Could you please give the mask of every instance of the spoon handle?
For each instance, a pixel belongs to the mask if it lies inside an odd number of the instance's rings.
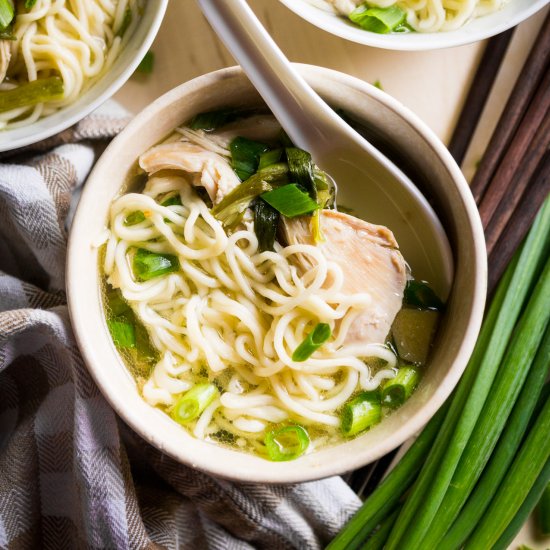
[[[197,0],[204,14],[220,38],[240,65],[293,142],[305,149],[319,153],[334,142],[334,131],[343,129],[344,124],[339,118],[309,86],[297,72],[261,24],[245,0]],[[335,129],[328,136],[327,128]]]

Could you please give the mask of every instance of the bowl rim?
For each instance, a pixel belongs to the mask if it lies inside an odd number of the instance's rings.
[[[113,96],[130,78],[151,46],[157,34],[165,14],[168,4],[168,0],[157,0],[157,6],[144,39],[139,46],[131,60],[112,83],[106,87],[104,91],[87,103],[79,110],[55,124],[40,131],[32,133],[29,129],[29,134],[15,139],[0,140],[0,152],[5,152],[37,143],[65,130],[80,121]],[[39,121],[43,123],[51,116],[63,113],[65,109],[69,109],[73,104],[69,104],[63,108],[24,127],[30,129]],[[98,79],[84,94],[92,93],[95,87],[108,75],[108,71],[102,75]],[[10,129],[0,131],[0,135],[10,137]],[[83,96],[78,96],[77,101]]]
[[[106,399],[120,417],[138,434],[150,443],[179,462],[216,476],[237,481],[268,483],[294,483],[314,480],[340,474],[358,468],[396,448],[420,430],[438,410],[453,390],[464,370],[475,344],[483,316],[487,282],[487,264],[485,242],[479,214],[467,183],[451,155],[433,131],[414,114],[397,100],[367,83],[338,71],[316,66],[296,64],[304,77],[308,72],[336,79],[343,84],[372,96],[385,104],[424,139],[440,159],[455,185],[463,201],[464,209],[474,234],[482,238],[473,239],[474,256],[471,260],[477,267],[473,291],[474,299],[467,328],[452,361],[452,365],[445,377],[445,383],[438,386],[429,398],[404,426],[378,446],[376,455],[367,457],[345,456],[337,464],[325,462],[321,465],[299,473],[292,467],[282,470],[272,467],[273,463],[265,461],[266,468],[259,468],[253,471],[231,465],[231,470],[224,465],[223,461],[211,460],[208,453],[182,453],[176,442],[168,440],[160,441],[155,435],[145,430],[136,414],[127,407],[112,385],[106,369],[99,369],[95,366],[93,338],[89,338],[83,320],[88,313],[82,307],[83,301],[79,293],[78,256],[82,247],[77,240],[78,234],[85,235],[84,227],[80,228],[80,218],[84,218],[86,205],[93,197],[94,190],[89,185],[85,187],[75,215],[69,238],[66,267],[67,294],[69,311],[76,341],[91,375]],[[195,90],[211,86],[221,81],[244,75],[239,67],[231,67],[218,70],[198,77],[176,87],[160,97],[138,114],[107,148],[92,171],[89,180],[93,180],[95,174],[100,174],[111,160],[108,153],[119,141],[139,127],[141,117],[145,118],[176,102]],[[211,443],[200,442],[203,451]],[[225,450],[232,453],[237,451]],[[165,414],[155,409],[160,414]]]
[[[307,22],[331,34],[355,43],[382,49],[402,51],[425,51],[449,48],[461,46],[484,40],[501,33],[519,24],[547,6],[548,0],[534,0],[532,4],[499,24],[493,25],[487,24],[481,29],[475,31],[463,32],[464,26],[452,31],[425,33],[414,33],[414,40],[410,39],[411,34],[398,34],[386,35],[370,32],[351,25],[334,25],[320,13],[316,15],[315,11],[323,12],[322,9],[312,4],[307,0],[278,0],[286,7]],[[493,13],[482,16],[484,18],[490,18]],[[307,12],[310,17],[306,18],[303,12]]]

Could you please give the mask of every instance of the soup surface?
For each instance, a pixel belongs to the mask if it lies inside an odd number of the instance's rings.
[[[1,0],[9,9],[0,11],[0,130],[28,125],[74,102],[95,80],[109,69],[124,43],[133,31],[139,20],[144,0],[19,0],[11,7],[11,0]]]
[[[138,384],[145,401],[161,409],[198,438],[242,449],[272,460],[290,460],[325,445],[337,443],[368,430],[411,395],[419,381],[443,305],[427,284],[414,280],[390,230],[356,218],[336,202],[335,183],[313,163],[309,154],[293,146],[272,116],[225,111],[202,114],[139,157],[139,174],[131,186],[138,189],[119,196],[111,206],[102,257],[106,318],[113,340]]]

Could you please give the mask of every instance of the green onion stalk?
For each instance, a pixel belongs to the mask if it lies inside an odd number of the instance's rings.
[[[373,391],[369,392],[363,392],[351,400],[346,403],[343,407],[341,415],[341,430],[344,436],[348,437],[353,436],[379,423],[382,417],[381,399],[379,391]]]
[[[171,410],[171,416],[177,422],[184,425],[198,418],[211,403],[219,396],[219,392],[215,385],[210,383],[197,384],[176,401]]]
[[[505,428],[489,461],[473,491],[452,526],[438,545],[441,550],[461,547],[476,526],[482,515],[489,505],[502,480],[505,476],[516,454],[531,419],[536,412],[536,404],[542,392],[543,385],[550,368],[550,329],[547,327],[545,336],[535,358],[533,365],[523,386],[520,395],[506,424]]]
[[[465,546],[465,550],[483,550],[494,546],[518,512],[550,459],[550,407],[550,397],[549,397],[513,463],[486,512]]]
[[[297,362],[302,362],[306,360],[330,338],[332,333],[329,325],[325,323],[318,323],[314,328],[299,345],[292,354],[292,361]]]
[[[527,297],[530,293],[548,255],[548,243],[550,232],[550,197],[540,211],[519,255],[511,265],[499,286],[497,304],[502,300],[494,322],[485,324],[469,364],[453,396],[449,412],[430,454],[396,522],[386,545],[387,550],[403,550],[419,548],[446,494],[456,469],[490,392],[509,340]]]
[[[266,435],[264,440],[268,456],[273,461],[284,461],[293,460],[305,453],[310,443],[310,439],[308,433],[305,428],[299,425],[292,424],[281,427],[277,427],[269,431]]]

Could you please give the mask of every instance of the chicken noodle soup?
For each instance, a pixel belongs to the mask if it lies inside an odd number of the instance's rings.
[[[274,118],[267,115],[244,116],[232,110],[198,115],[188,126],[179,128],[164,142],[143,153],[138,163],[146,178],[143,189],[118,196],[111,206],[103,257],[107,322],[114,341],[136,379],[145,401],[160,408],[197,438],[233,446],[273,460],[290,460],[324,445],[336,443],[366,431],[411,395],[418,383],[443,305],[425,283],[413,281],[392,232],[337,210],[334,183],[312,161],[309,154],[291,145]]]
[[[508,0],[431,0],[427,1],[407,0],[370,0],[366,2],[362,0],[326,0],[337,12],[347,17],[354,23],[369,31],[383,34],[391,32],[431,32],[456,30],[472,19],[499,10]]]
[[[124,42],[131,34],[141,15],[141,6],[145,0],[90,0],[80,1],[58,0],[0,0],[0,130],[28,125],[75,101],[101,75],[111,66]]]

